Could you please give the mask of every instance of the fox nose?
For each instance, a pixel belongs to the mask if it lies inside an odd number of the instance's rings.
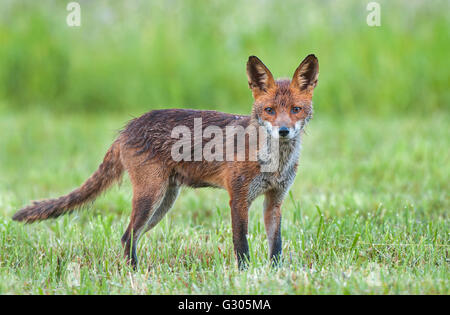
[[[279,135],[283,137],[286,137],[289,133],[289,129],[287,127],[283,126],[279,128]]]

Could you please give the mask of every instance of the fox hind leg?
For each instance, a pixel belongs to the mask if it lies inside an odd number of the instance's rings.
[[[172,185],[167,188],[167,189],[163,200],[158,208],[154,213],[151,218],[148,222],[145,229],[144,233],[150,230],[158,224],[169,210],[171,209],[177,198],[179,193],[180,187],[176,185]]]
[[[133,187],[133,192],[132,211],[129,225],[121,239],[124,250],[124,255],[128,262],[136,269],[138,261],[136,253],[136,248],[139,238],[146,230],[146,228],[153,215],[163,202],[168,188],[168,177],[164,176],[163,171],[157,167],[147,167],[147,169],[141,169],[140,172],[129,172]]]

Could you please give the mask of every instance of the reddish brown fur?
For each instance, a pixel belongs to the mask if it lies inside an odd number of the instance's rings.
[[[120,177],[124,170],[128,172],[133,188],[132,212],[129,226],[122,238],[126,258],[136,267],[136,245],[140,236],[158,223],[173,204],[181,186],[225,188],[229,193],[233,234],[233,241],[239,266],[243,267],[249,256],[246,236],[248,228],[248,208],[255,197],[260,194],[265,194],[264,220],[269,241],[270,255],[274,260],[278,260],[281,253],[281,206],[284,196],[292,183],[297,167],[297,150],[300,133],[280,148],[286,155],[286,159],[276,172],[270,174],[262,173],[260,162],[248,160],[250,150],[246,141],[246,161],[174,161],[171,157],[171,147],[178,140],[171,137],[172,128],[179,125],[185,125],[192,131],[194,127],[194,118],[202,118],[202,130],[211,125],[218,126],[224,130],[226,126],[232,125],[246,127],[250,125],[257,127],[266,124],[277,127],[284,126],[294,129],[297,122],[307,123],[312,114],[312,92],[317,83],[318,67],[317,59],[310,54],[296,70],[292,81],[288,80],[275,81],[266,66],[258,58],[251,56],[247,64],[247,74],[255,101],[251,116],[234,115],[212,111],[201,111],[176,109],[151,111],[129,122],[107,153],[98,170],[79,188],[67,195],[59,198],[36,202],[32,205],[24,208],[14,215],[13,220],[29,222],[57,217],[73,210],[93,199]],[[266,110],[267,106],[273,108],[274,114],[269,114]],[[302,109],[298,112],[292,112],[293,105]],[[210,139],[203,139],[203,144]],[[291,157],[295,160],[291,164]]]
[[[119,180],[123,172],[123,167],[120,158],[119,144],[116,140],[107,152],[102,163],[94,174],[81,186],[70,193],[59,198],[33,202],[33,204],[22,209],[13,215],[13,219],[17,221],[23,221],[30,223],[51,218],[56,218],[63,214],[74,210],[80,207],[87,202],[91,201],[115,182]]]

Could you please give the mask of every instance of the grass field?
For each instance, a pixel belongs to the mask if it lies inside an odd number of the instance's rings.
[[[305,138],[299,173],[290,195],[284,203],[282,228],[284,264],[278,270],[270,270],[262,214],[262,199],[257,199],[250,210],[249,237],[251,263],[248,271],[238,272],[233,254],[230,218],[226,191],[205,189],[183,191],[172,210],[158,226],[143,237],[138,250],[141,265],[136,273],[123,263],[120,238],[129,221],[131,189],[128,179],[102,196],[89,208],[59,219],[26,226],[12,221],[11,215],[30,200],[58,196],[77,186],[95,170],[116,133],[130,117],[123,115],[95,115],[75,114],[68,116],[42,111],[21,112],[1,112],[0,119],[0,216],[0,294],[132,293],[169,294],[185,293],[214,294],[302,294],[306,293],[331,294],[449,294],[449,210],[448,113],[443,112],[424,117],[415,115],[386,118],[348,116],[344,119],[329,115],[316,115],[310,124]]]
[[[0,294],[140,293],[313,294],[449,294],[450,188],[449,142],[450,138],[449,37],[449,0],[378,1],[381,9],[381,27],[368,27],[366,1],[237,0],[107,1],[77,0],[81,7],[81,27],[68,27],[66,1],[3,0],[0,6]],[[277,270],[270,269],[262,213],[262,199],[257,199],[250,210],[249,237],[251,264],[246,272],[238,272],[233,252],[227,192],[207,189],[184,190],[170,213],[156,228],[144,236],[138,246],[139,270],[135,273],[123,262],[120,240],[130,218],[131,188],[127,176],[120,187],[112,188],[87,209],[55,220],[27,226],[11,221],[12,214],[31,200],[61,196],[81,184],[98,166],[113,139],[128,120],[151,109],[183,107],[249,114],[252,102],[244,67],[249,55],[258,55],[276,77],[290,77],[303,58],[312,52],[319,58],[320,74],[314,97],[315,114],[305,137],[298,175],[283,208],[282,232],[284,264]]]

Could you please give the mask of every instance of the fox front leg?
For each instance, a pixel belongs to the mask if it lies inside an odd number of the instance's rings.
[[[282,194],[276,191],[270,191],[265,194],[264,209],[264,220],[267,237],[269,245],[269,253],[271,261],[274,266],[278,265],[280,263],[282,250],[281,227],[281,216]]]
[[[248,265],[249,258],[249,250],[247,238],[248,228],[248,206],[247,202],[242,202],[237,199],[231,199],[230,202],[232,223],[233,241],[234,246],[234,250],[237,260],[239,269],[241,270],[245,269]]]

